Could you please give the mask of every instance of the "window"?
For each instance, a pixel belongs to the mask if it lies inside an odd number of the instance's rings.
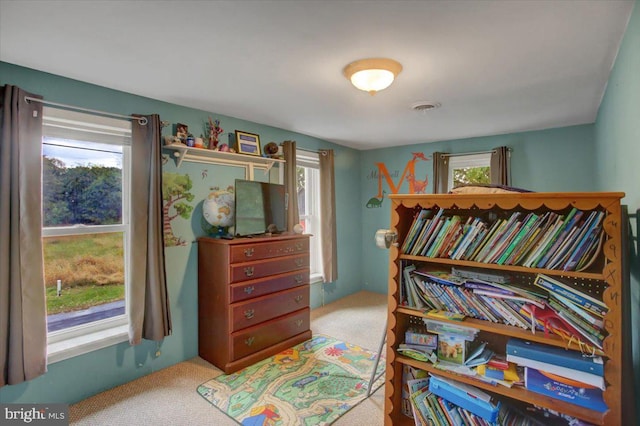
[[[44,265],[48,320],[49,362],[54,362],[126,339],[127,323],[125,312],[125,288],[127,281],[128,230],[129,224],[128,209],[131,124],[127,121],[45,107],[43,113],[43,135],[42,150],[43,172],[43,237]]]
[[[481,154],[458,155],[449,157],[448,180],[448,191],[460,185],[469,184],[487,184],[491,183],[490,170],[491,153],[483,153]]]
[[[322,259],[322,255],[320,243],[320,210],[319,185],[320,181],[319,174],[319,163],[318,154],[304,151],[298,150],[296,155],[297,173],[298,208],[299,212],[300,223],[303,227],[304,233],[313,235],[310,239],[310,268],[311,282],[318,282],[323,280]]]

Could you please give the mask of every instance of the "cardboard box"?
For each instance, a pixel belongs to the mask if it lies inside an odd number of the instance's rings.
[[[438,338],[438,348],[437,353],[438,359],[444,361],[462,365],[465,363],[469,349],[469,342],[463,337],[453,334],[440,334]]]

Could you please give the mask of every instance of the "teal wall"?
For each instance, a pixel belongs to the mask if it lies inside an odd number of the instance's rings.
[[[488,150],[501,146],[511,147],[512,186],[540,192],[568,192],[593,191],[597,187],[594,169],[595,138],[593,124],[585,125],[485,137],[473,138],[366,151],[362,153],[361,187],[363,251],[363,288],[372,291],[386,293],[388,281],[388,251],[376,248],[373,237],[377,229],[390,227],[390,203],[385,197],[380,208],[370,208],[366,206],[370,198],[378,196],[379,187],[388,194],[394,192],[385,179],[379,184],[379,163],[383,163],[399,193],[409,193],[407,180],[401,181],[407,162],[413,158],[413,153],[422,153],[428,161],[420,160],[415,163],[415,179],[428,181],[424,193],[432,193],[432,152],[461,153]]]
[[[600,107],[595,127],[598,167],[598,189],[603,191],[618,190],[626,193],[623,203],[627,205],[631,214],[640,208],[640,21],[640,2],[636,1],[630,21],[609,79],[607,89]],[[640,408],[640,259],[636,250],[631,263],[631,276],[632,338],[637,402],[636,406]],[[638,238],[638,229],[634,229],[634,235]]]
[[[135,348],[123,343],[50,365],[48,373],[27,383],[0,388],[0,402],[75,402],[94,394],[190,358],[197,356],[197,246],[192,242],[205,233],[200,220],[202,201],[213,187],[225,188],[233,183],[235,177],[243,177],[238,168],[184,162],[178,170],[171,159],[164,166],[164,173],[188,174],[193,182],[194,209],[189,219],[178,218],[171,222],[174,233],[185,241],[185,245],[166,248],[168,286],[174,333],[160,344],[161,356],[154,357],[158,344],[146,341]],[[359,223],[359,210],[350,205],[359,189],[358,173],[360,168],[358,151],[340,146],[315,138],[218,114],[171,104],[0,62],[0,85],[12,84],[39,95],[50,101],[121,114],[140,113],[145,114],[158,113],[162,119],[174,124],[180,122],[188,125],[190,131],[196,135],[204,132],[204,124],[210,115],[220,120],[225,134],[236,129],[259,134],[263,144],[272,141],[295,140],[299,148],[313,150],[321,148],[335,149],[335,167],[339,264],[339,280],[333,283],[312,285],[311,306],[317,307],[358,291],[361,287],[360,276],[361,230]],[[268,179],[260,171],[256,171],[256,179]],[[172,134],[172,128],[164,128],[163,135]]]
[[[185,123],[193,133],[198,134],[208,116],[220,119],[225,133],[237,129],[259,134],[263,144],[269,141],[296,140],[301,149],[333,148],[336,152],[336,190],[339,270],[339,281],[311,287],[311,299],[313,308],[363,289],[383,293],[387,292],[387,251],[374,247],[373,236],[377,229],[389,227],[390,209],[386,196],[393,191],[384,180],[380,187],[387,192],[379,207],[367,208],[368,200],[378,197],[378,163],[384,164],[400,193],[408,192],[408,184],[399,180],[413,153],[421,153],[429,160],[415,162],[416,179],[427,182],[425,193],[432,192],[432,173],[431,154],[435,151],[462,153],[506,146],[512,147],[512,185],[536,191],[626,191],[625,202],[634,210],[640,207],[640,167],[636,165],[640,156],[640,108],[637,102],[640,97],[640,10],[637,3],[610,80],[596,123],[578,126],[365,151],[356,151],[315,138],[214,113],[197,110],[125,93],[0,62],[0,84],[14,84],[53,101],[122,114],[135,113],[158,113],[164,121]],[[188,245],[166,248],[169,291],[174,329],[173,334],[160,344],[162,355],[155,359],[157,343],[145,342],[135,348],[123,343],[51,365],[47,374],[28,383],[0,388],[0,402],[75,402],[93,394],[158,370],[197,355],[197,279],[196,248],[191,242],[202,233],[197,206],[190,219],[173,221],[174,231],[182,236]],[[202,200],[211,186],[223,187],[232,182],[237,169],[185,163],[179,170],[170,160],[165,167],[165,172],[190,174],[196,200]],[[637,274],[632,281],[636,288],[634,303],[639,306]],[[640,327],[635,327],[634,334],[636,350]]]

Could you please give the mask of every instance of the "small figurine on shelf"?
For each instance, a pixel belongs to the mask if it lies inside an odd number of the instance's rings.
[[[220,120],[213,120],[209,116],[209,143],[208,148],[212,150],[218,150],[219,136],[224,130],[220,127]]]
[[[203,148],[204,146],[204,137],[201,133],[200,137],[196,137],[194,146],[197,148]]]

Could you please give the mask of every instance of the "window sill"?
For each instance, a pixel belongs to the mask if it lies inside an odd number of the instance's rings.
[[[322,274],[311,274],[310,279],[310,284],[323,283],[324,281]]]
[[[52,364],[64,360],[123,342],[128,341],[128,325],[126,324],[74,337],[69,338],[48,344],[48,364]]]

